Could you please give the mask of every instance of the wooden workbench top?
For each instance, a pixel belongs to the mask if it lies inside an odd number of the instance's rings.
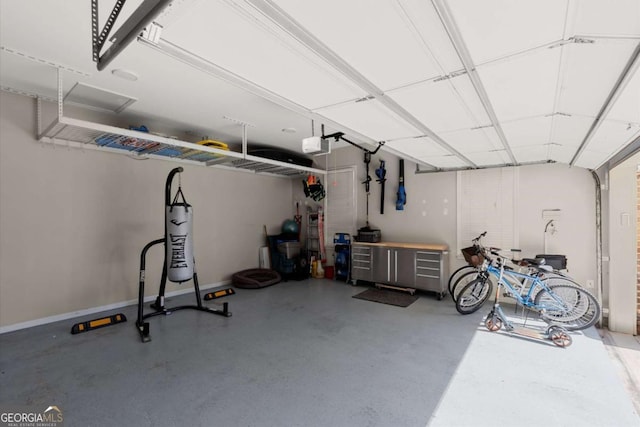
[[[433,250],[440,251],[447,251],[449,246],[441,244],[414,243],[402,242],[379,242],[375,243],[367,242],[355,242],[352,244],[372,246],[391,247],[411,249]]]

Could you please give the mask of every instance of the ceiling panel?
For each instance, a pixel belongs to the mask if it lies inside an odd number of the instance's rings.
[[[451,44],[449,36],[441,22],[437,12],[433,6],[432,2],[428,2],[423,0],[395,0],[410,18],[415,25],[415,29],[418,33],[421,41],[426,44],[434,59],[446,75],[454,71],[463,69],[463,66],[453,45]]]
[[[263,17],[252,15],[255,11],[230,6],[222,1],[209,1],[198,3],[161,33],[163,38],[178,46],[254,83],[310,109],[358,98],[366,95],[362,89],[358,88],[345,77],[306,49],[281,29]]]
[[[548,160],[548,147],[545,145],[540,145],[536,146],[528,146],[514,147],[512,150],[518,162],[521,163],[539,162]]]
[[[92,60],[91,17],[91,2],[84,0],[49,0],[36,2],[14,1],[2,1],[0,15],[1,45],[20,50],[31,56],[51,61],[89,73],[96,73],[95,64]],[[140,4],[143,0],[132,0],[124,3],[116,29]],[[98,7],[101,27],[103,26],[116,1],[100,1]],[[108,48],[108,41],[102,52]]]
[[[97,73],[86,81],[96,86],[106,89],[116,90],[137,98],[136,102],[125,110],[127,116],[134,115],[135,121],[128,123],[138,125],[144,124],[152,130],[168,134],[173,130],[187,131],[195,141],[205,136],[233,144],[242,142],[242,122],[247,123],[248,144],[270,145],[296,151],[301,151],[301,139],[311,135],[311,119],[293,112],[261,97],[241,89],[180,61],[173,60],[162,53],[137,43],[129,46],[114,62],[114,66],[125,64],[140,76],[139,82],[122,82],[110,73]],[[166,84],[159,90],[148,91],[144,83],[150,76],[160,82],[170,82],[180,75],[180,84]],[[328,134],[336,131],[327,127]],[[349,132],[344,127],[339,130]],[[316,133],[319,125],[316,121]]]
[[[390,141],[385,144],[386,148],[388,146],[400,152],[406,153],[410,153],[411,156],[418,158],[430,156],[440,156],[449,155],[448,151],[428,137],[419,137],[415,138],[408,138]]]
[[[274,0],[277,4],[339,56],[346,61],[368,79],[384,91],[407,84],[435,77],[443,73],[426,48],[424,42],[416,32],[399,2],[384,0],[326,0],[319,2],[313,2],[294,0]],[[424,19],[430,20],[430,16],[422,15]],[[426,25],[438,25],[438,21]]]
[[[565,58],[561,90],[557,111],[565,113],[587,115],[594,117],[598,114],[608,96],[633,52],[638,42],[634,40],[617,40],[597,39],[594,43],[580,44],[568,44],[563,46]]]
[[[501,165],[509,162],[508,154],[503,150],[498,151],[480,152],[466,154],[474,163],[481,167],[488,166]]]
[[[577,4],[577,11],[574,26],[575,34],[598,35],[640,36],[640,2],[636,0],[580,0]]]
[[[435,82],[431,81],[406,87],[386,94],[393,99],[434,132],[443,132],[467,128],[475,127],[489,123],[489,119],[483,109],[467,76],[461,76],[453,79]],[[466,106],[460,93],[464,93],[464,99],[469,99],[473,106],[473,110]],[[452,85],[454,81],[461,81],[456,86]]]
[[[577,150],[577,147],[564,145],[550,144],[546,147],[548,147],[548,159],[557,162],[567,164],[572,160]]]
[[[448,169],[452,169],[463,168],[469,165],[455,156],[451,155],[446,156],[430,156],[418,158],[428,164],[433,166],[437,168]]]
[[[422,133],[382,105],[379,101],[373,99],[362,102],[351,102],[331,107],[321,109],[314,111],[323,116],[342,124],[351,129],[377,141],[381,141],[391,139],[397,139],[417,136],[421,136]]]
[[[640,37],[640,0],[328,0],[323,2],[302,2],[296,0],[181,0],[173,2],[161,37],[241,78],[237,87],[209,71],[190,66],[139,43],[132,43],[110,66],[99,73],[91,59],[90,2],[85,0],[42,0],[34,7],[32,2],[2,1],[0,39],[3,47],[19,50],[34,60],[26,59],[3,51],[0,58],[0,81],[21,90],[55,95],[55,70],[43,64],[51,60],[81,73],[65,73],[65,92],[78,81],[114,92],[122,93],[139,100],[114,119],[127,124],[145,124],[169,135],[173,130],[188,131],[195,140],[205,136],[231,142],[240,140],[241,128],[237,121],[248,123],[249,142],[300,150],[300,139],[309,135],[311,114],[308,109],[336,123],[334,131],[359,132],[361,139],[386,140],[389,148],[443,168],[468,166],[425,135],[432,130],[449,145],[479,166],[493,165],[499,159],[506,164],[510,161],[468,75],[455,73],[463,67],[438,14],[448,8],[468,50],[487,98],[519,162],[553,160],[568,163],[584,138]],[[640,73],[638,71],[609,111],[577,165],[593,167],[627,143],[640,129]],[[139,76],[138,82],[122,81],[110,73],[115,68],[130,70]],[[100,1],[100,15],[103,24],[114,2]],[[120,24],[142,0],[128,0]],[[354,102],[371,95],[388,97],[388,108],[376,99]],[[570,43],[569,37],[577,36],[594,40],[593,44]],[[564,37],[567,44],[550,49],[544,47]],[[425,126],[413,122],[411,117],[402,118],[405,110]],[[287,15],[302,25],[288,25]],[[295,132],[282,132],[282,129],[296,128]],[[391,111],[395,102],[402,108]]]
[[[449,80],[455,91],[467,109],[475,119],[478,125],[484,126],[485,125],[490,124],[490,120],[485,108],[479,96],[477,91],[468,75],[463,75]]]
[[[640,67],[637,67],[635,73],[625,88],[623,93],[618,97],[605,119],[640,124]]]
[[[44,63],[33,61],[21,56],[11,54],[4,50],[0,50],[0,84],[4,87],[8,87],[15,90],[36,94],[54,99],[57,99],[57,74],[56,69]],[[66,82],[65,89],[69,90],[72,86],[71,82]]]
[[[474,62],[477,65],[489,60],[529,49],[562,39],[567,5],[567,0],[485,0],[481,1],[473,0],[448,0],[448,4],[462,36]]]
[[[484,128],[480,129],[467,129],[444,133],[441,134],[442,138],[454,148],[464,154],[497,150],[502,150],[503,148],[494,129],[492,128]]]
[[[540,145],[548,143],[551,133],[552,117],[536,117],[525,119],[502,123],[502,128],[511,147],[520,147]]]
[[[519,118],[551,114],[553,110],[560,62],[561,49],[545,49],[536,52],[481,66],[477,68],[479,74],[498,119],[503,121]]]
[[[603,161],[628,144],[632,142],[640,130],[640,124],[630,124],[607,120],[604,120],[594,134],[586,148],[592,152],[598,152],[603,154]]]
[[[580,156],[575,163],[575,166],[582,167],[588,169],[595,169],[605,161],[608,157],[601,152],[593,151],[587,149],[582,152]]]
[[[570,116],[571,117],[556,115],[552,118],[551,142],[565,146],[571,146],[577,148],[582,142],[594,120],[592,117]]]

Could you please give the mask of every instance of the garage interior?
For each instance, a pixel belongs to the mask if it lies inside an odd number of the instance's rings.
[[[640,423],[640,226],[640,3],[634,0],[597,1],[401,0],[297,2],[290,0],[56,0],[27,2],[8,0],[0,2],[0,400],[2,411],[58,407],[68,425],[372,425],[425,426],[538,425],[631,426]],[[520,250],[522,255],[564,254],[567,274],[597,298],[603,310],[596,327],[570,333],[574,344],[563,349],[543,341],[490,332],[483,326],[491,301],[471,315],[460,316],[443,283],[466,262],[460,251],[486,230],[485,246]],[[404,308],[351,298],[375,285],[378,280],[338,280],[334,236],[343,232],[354,242],[362,231],[379,230],[382,241],[443,247],[436,288],[417,288],[415,302]],[[152,340],[142,343],[136,321],[141,277],[145,281],[144,310],[155,300],[163,277],[164,243],[149,249],[142,275],[139,261],[144,246],[166,234],[165,179],[179,166],[173,189],[179,185],[193,210],[193,249],[201,294],[232,288],[234,293],[203,304],[215,308],[227,303],[232,316],[212,316],[192,309],[147,319]],[[231,282],[233,273],[262,266],[268,236],[283,236],[283,223],[297,218],[304,277],[289,277],[262,289],[240,289]],[[167,281],[166,305],[194,304],[194,283]],[[119,313],[128,321],[72,336],[70,326]],[[309,277],[312,253],[323,260],[324,277]],[[406,199],[399,201],[401,163]],[[308,193],[310,181],[322,188],[322,195]],[[523,312],[506,310],[515,319]]]

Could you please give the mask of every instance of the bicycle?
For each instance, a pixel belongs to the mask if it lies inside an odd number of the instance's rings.
[[[461,267],[452,274],[449,280],[448,287],[449,292],[454,302],[457,301],[459,293],[465,286],[478,277],[482,264],[486,250],[479,242],[480,238],[486,236],[486,231],[473,240],[473,246],[461,249],[461,251],[468,265]],[[545,278],[560,277],[573,281],[569,276],[562,272],[551,268],[551,267],[545,264],[545,259],[535,259],[525,258],[520,260],[512,260],[511,262],[519,268],[525,268],[529,275],[540,271],[539,270],[544,269]],[[489,286],[492,286],[487,290],[489,295],[496,281],[494,276],[489,276]],[[509,269],[512,267],[505,267]]]
[[[595,324],[600,317],[601,307],[595,296],[567,277],[561,276],[544,277],[544,273],[549,271],[538,266],[533,274],[529,274],[518,272],[505,266],[507,258],[500,255],[497,248],[492,248],[489,252],[496,257],[495,266],[492,259],[485,253],[485,258],[476,279],[465,286],[459,294],[456,303],[456,310],[462,314],[469,314],[478,310],[489,297],[491,285],[487,285],[490,276],[495,277],[497,283],[496,296],[496,306],[501,288],[520,305],[532,311],[538,312],[542,320],[550,324],[562,325],[566,330],[578,330],[585,329]]]
[[[471,274],[477,274],[479,270],[478,267],[482,264],[484,249],[481,243],[481,239],[488,233],[485,231],[471,241],[473,246],[461,249],[463,255],[468,264],[459,268],[451,274],[448,283],[448,290],[455,303],[456,297],[454,294],[455,287],[463,277],[467,277]]]

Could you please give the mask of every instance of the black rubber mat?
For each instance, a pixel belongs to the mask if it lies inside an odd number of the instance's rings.
[[[402,307],[407,307],[420,298],[416,295],[411,295],[407,293],[398,291],[379,289],[369,289],[365,291],[355,295],[352,297],[359,299],[391,305]]]

